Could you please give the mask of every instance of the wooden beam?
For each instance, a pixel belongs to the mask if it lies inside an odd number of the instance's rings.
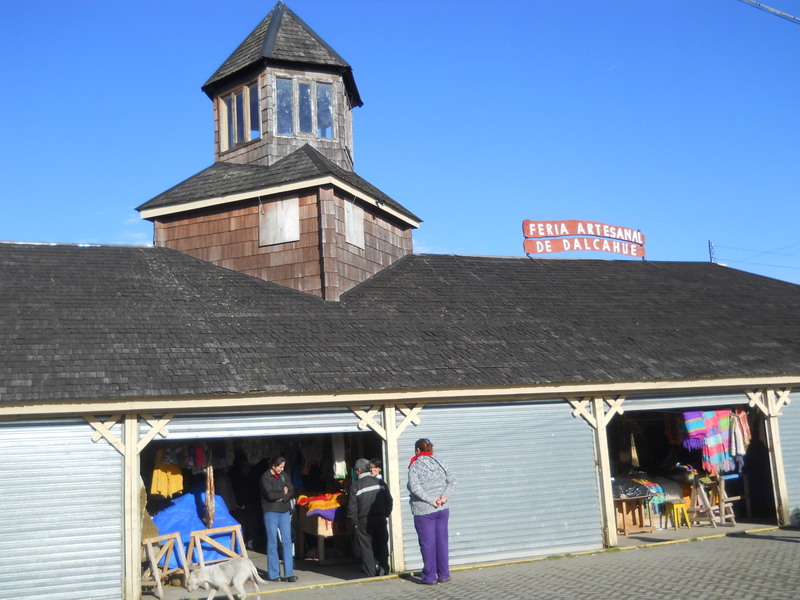
[[[386,449],[386,463],[384,467],[384,472],[394,506],[389,521],[391,558],[394,571],[399,573],[405,569],[403,540],[403,529],[402,510],[400,504],[401,495],[400,484],[400,476],[398,440],[399,434],[396,424],[397,417],[395,407],[391,405],[385,405],[383,412],[384,426],[387,434],[385,439]]]
[[[138,450],[139,434],[138,414],[133,413],[125,415],[123,441],[125,446],[123,492],[124,505],[123,514],[123,550],[124,554],[123,575],[123,588],[125,600],[138,600],[141,596],[141,550],[140,463]]]
[[[607,424],[615,413],[616,408],[607,417],[605,410],[606,399],[602,397],[592,397],[592,409],[597,425],[594,430],[600,493],[601,511],[603,526],[603,539],[605,547],[616,547],[618,543],[618,538],[616,520],[616,515],[611,484],[611,472],[607,432]]]
[[[787,389],[785,394],[779,394],[773,389],[766,389],[767,404],[770,408],[770,414],[766,422],[769,452],[775,496],[775,507],[779,525],[784,526],[790,524],[790,519],[788,503],[788,495],[778,417],[781,409],[784,404],[789,402]]]
[[[727,378],[687,381],[655,381],[599,382],[588,384],[505,386],[478,388],[434,388],[374,391],[370,390],[287,394],[283,393],[246,395],[167,397],[123,399],[112,398],[57,400],[42,402],[19,401],[2,403],[0,407],[0,420],[44,416],[109,414],[131,412],[153,414],[212,411],[253,410],[272,408],[345,406],[352,405],[378,405],[393,404],[412,405],[423,402],[460,403],[483,402],[501,402],[518,400],[555,399],[600,395],[608,397],[620,394],[628,396],[633,394],[659,392],[703,392],[766,388],[785,388],[800,387],[800,375],[787,377]]]

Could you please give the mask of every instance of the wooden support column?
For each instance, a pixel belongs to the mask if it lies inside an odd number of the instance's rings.
[[[594,430],[596,454],[596,463],[599,480],[599,484],[601,508],[601,516],[603,523],[603,542],[606,547],[614,547],[618,545],[617,525],[611,481],[611,474],[610,461],[608,450],[607,425],[615,414],[621,414],[625,411],[622,407],[625,398],[621,396],[610,398],[603,397],[581,398],[567,397],[567,401],[573,406],[573,417],[581,416]],[[587,406],[591,406],[591,412],[587,411]]]
[[[383,415],[383,420],[386,433],[386,461],[384,465],[385,476],[394,505],[389,521],[390,526],[391,552],[392,567],[396,573],[404,570],[403,532],[402,511],[400,505],[401,492],[400,487],[399,453],[398,444],[398,433],[396,425],[396,408],[391,405],[385,405]]]
[[[139,600],[141,596],[141,519],[140,488],[141,477],[139,455],[143,448],[157,435],[167,437],[169,433],[166,426],[173,417],[174,413],[168,414],[159,419],[147,414],[140,415],[151,426],[146,435],[140,440],[139,415],[135,413],[111,415],[104,422],[92,414],[84,417],[94,430],[91,438],[95,443],[103,439],[117,450],[123,456],[123,557],[123,571],[122,576],[123,600]],[[111,429],[122,419],[122,440],[118,439]]]
[[[774,494],[775,507],[778,524],[784,526],[790,524],[790,518],[788,506],[788,496],[782,451],[778,417],[782,415],[781,410],[783,406],[790,403],[789,394],[791,389],[781,389],[768,388],[760,390],[746,392],[750,400],[749,406],[757,406],[767,418],[765,422]]]
[[[125,600],[138,600],[141,596],[141,540],[140,473],[140,465],[138,448],[139,434],[138,414],[127,414],[123,423],[124,463],[124,480],[123,484],[124,506],[124,518],[123,541],[124,550],[123,591]]]
[[[599,484],[604,526],[603,533],[605,547],[615,547],[618,543],[616,517],[611,482],[611,473],[607,433],[606,427],[608,422],[605,417],[603,398],[595,397],[592,400],[593,412],[598,423],[594,428],[598,470],[600,479]]]
[[[398,442],[403,431],[410,425],[420,425],[420,419],[419,414],[423,407],[422,403],[410,408],[405,405],[383,405],[382,425],[373,420],[381,407],[372,405],[369,410],[365,410],[358,406],[349,406],[350,410],[361,419],[358,425],[360,429],[370,428],[380,435],[384,441],[386,450],[386,461],[384,465],[384,476],[395,505],[389,518],[390,532],[390,550],[393,570],[397,572],[405,570],[403,546],[403,528],[402,511],[399,505],[401,496],[400,482],[401,478]],[[398,412],[403,415],[403,420],[397,425],[397,416]]]

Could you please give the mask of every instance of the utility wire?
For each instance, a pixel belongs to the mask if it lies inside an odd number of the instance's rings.
[[[731,246],[724,245],[720,244],[714,244],[714,248],[723,248],[745,252],[749,252],[754,253],[751,258],[762,255],[766,254],[776,256],[800,257],[800,254],[794,253],[788,253],[773,251],[762,250],[758,251],[752,249],[742,248]]]
[[[747,4],[759,9],[770,13],[781,18],[788,20],[796,24],[800,24],[800,18],[796,17],[773,8],[763,4],[754,0],[739,0],[739,1]]]

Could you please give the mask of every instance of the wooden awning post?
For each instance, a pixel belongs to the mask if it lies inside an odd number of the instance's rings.
[[[615,414],[621,414],[625,411],[622,406],[625,396],[608,397],[594,396],[589,399],[585,398],[567,397],[567,400],[573,408],[572,417],[582,417],[594,430],[597,472],[598,472],[601,507],[601,516],[603,523],[603,542],[606,547],[614,547],[618,545],[618,538],[613,493],[611,486],[611,472],[608,448],[607,425]],[[586,409],[591,405],[591,412]]]
[[[398,432],[396,424],[397,415],[394,405],[386,405],[384,408],[383,419],[386,432],[386,461],[384,465],[384,472],[394,506],[389,521],[391,544],[390,543],[392,564],[394,572],[400,572],[404,570],[403,532],[402,511],[399,504],[401,496],[398,439]]]
[[[778,524],[783,527],[791,522],[787,502],[788,498],[778,417],[782,414],[780,410],[791,402],[789,395],[791,389],[766,388],[754,391],[745,391],[750,399],[749,405],[758,407],[766,417],[765,423],[774,493],[775,508]]]
[[[123,515],[123,546],[124,550],[123,579],[123,591],[125,599],[138,599],[141,595],[141,538],[140,495],[140,465],[138,448],[139,438],[139,426],[138,415],[134,413],[125,414],[123,426],[124,466],[123,496],[124,500]]]

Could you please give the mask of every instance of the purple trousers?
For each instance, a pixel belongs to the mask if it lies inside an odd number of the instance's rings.
[[[449,508],[429,514],[414,516],[414,523],[418,538],[423,561],[423,567],[421,578],[424,583],[428,584],[450,579],[449,562],[449,549],[448,532]]]

